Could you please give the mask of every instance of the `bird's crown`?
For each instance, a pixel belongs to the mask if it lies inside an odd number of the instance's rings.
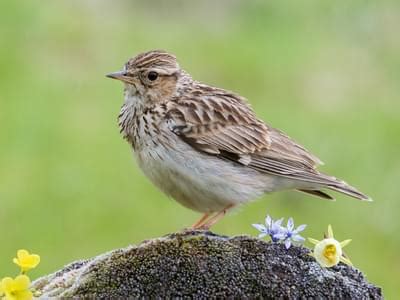
[[[163,50],[154,50],[142,53],[132,58],[126,63],[125,68],[126,71],[132,70],[139,71],[151,69],[163,74],[170,75],[180,70],[179,64],[178,64],[175,56]]]

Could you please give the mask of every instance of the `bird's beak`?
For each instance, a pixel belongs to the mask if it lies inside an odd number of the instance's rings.
[[[113,78],[111,79],[123,80],[126,75],[126,71],[119,71],[117,72],[111,73],[106,75],[106,77]]]

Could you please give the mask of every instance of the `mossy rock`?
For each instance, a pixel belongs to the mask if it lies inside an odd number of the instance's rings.
[[[300,298],[363,299],[382,299],[381,289],[367,282],[362,273],[355,268],[342,264],[329,269],[323,268],[308,255],[309,250],[303,247],[293,246],[288,250],[281,244],[267,242],[247,236],[228,237],[202,231],[185,231],[146,241],[138,245],[112,251],[91,259],[74,262],[56,273],[40,278],[33,283],[33,287],[41,293],[43,298],[53,297],[96,298],[238,298],[275,298],[296,299]]]

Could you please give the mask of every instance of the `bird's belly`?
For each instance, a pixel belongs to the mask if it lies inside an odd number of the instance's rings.
[[[150,180],[165,193],[173,198],[183,205],[193,210],[201,212],[212,212],[219,211],[231,204],[239,204],[247,202],[258,197],[268,190],[270,184],[273,189],[275,177],[270,177],[270,180],[265,176],[253,170],[214,156],[200,153],[195,150],[185,143],[177,139],[174,142],[174,149],[159,143],[151,143],[152,146],[145,146],[135,153],[136,158],[140,167]]]

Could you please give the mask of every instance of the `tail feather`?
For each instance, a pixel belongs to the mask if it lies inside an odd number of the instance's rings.
[[[313,173],[309,172],[296,177],[304,180],[303,182],[311,183],[310,185],[297,189],[300,191],[318,196],[322,198],[327,199],[333,200],[333,198],[329,195],[319,190],[324,189],[328,189],[345,194],[354,198],[365,201],[373,201],[370,197],[363,193],[359,191],[345,182],[332,176],[327,175],[323,173],[317,172]]]
[[[355,188],[349,185],[345,182],[334,177],[321,173],[316,169],[309,166],[302,161],[291,160],[286,158],[269,157],[264,153],[252,155],[249,163],[245,165],[260,172],[274,175],[294,180],[294,187],[301,191],[327,199],[333,198],[319,190],[324,189],[328,189],[336,191],[361,200],[372,201],[372,199]],[[232,157],[227,157],[228,159],[232,159]]]
[[[336,200],[331,196],[330,195],[319,190],[312,190],[302,189],[298,189],[298,191],[313,195],[327,200],[334,201]]]
[[[329,185],[326,187],[329,189],[342,193],[357,199],[367,201],[372,201],[372,199],[368,196],[359,191],[355,188],[343,182],[341,184]]]
[[[322,173],[318,174],[323,178],[329,180],[329,182],[323,185],[327,188],[334,191],[342,193],[357,199],[367,201],[373,201],[370,197],[363,193],[359,191],[345,182],[334,177],[326,175]]]

